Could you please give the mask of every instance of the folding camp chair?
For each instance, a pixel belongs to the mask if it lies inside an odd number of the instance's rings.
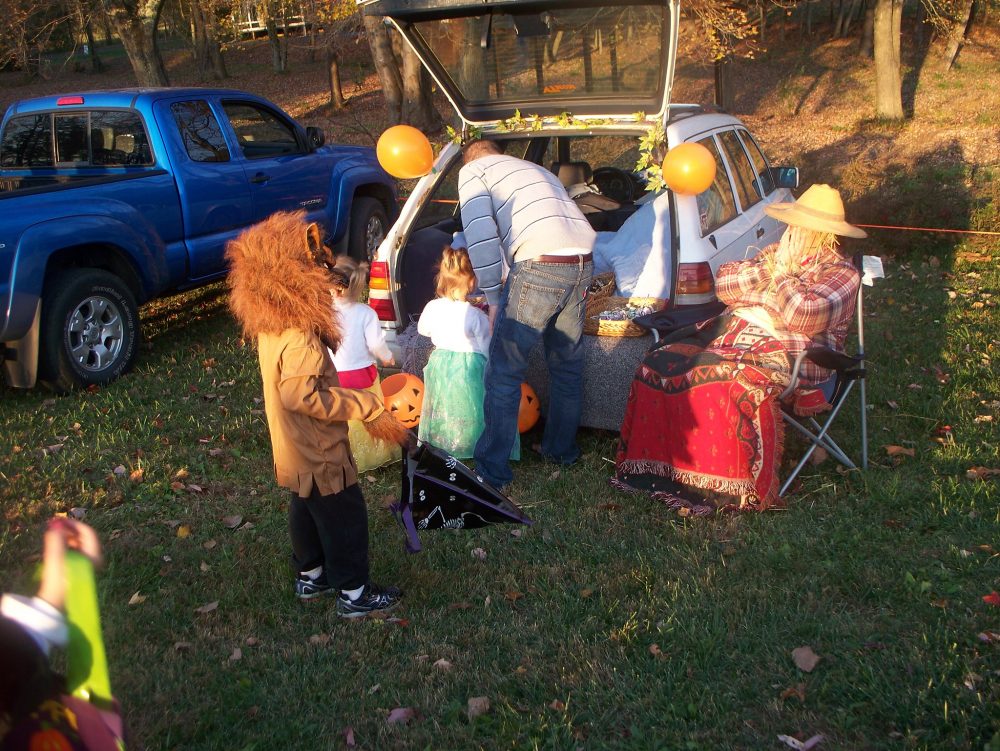
[[[801,421],[788,408],[782,407],[783,420],[810,441],[810,446],[781,486],[779,494],[784,495],[818,447],[822,447],[849,470],[858,468],[849,455],[834,441],[829,432],[853,388],[857,383],[860,397],[861,469],[866,469],[868,462],[867,410],[866,399],[866,356],[864,347],[863,286],[872,286],[875,278],[884,277],[881,258],[857,255],[853,259],[862,275],[862,283],[859,287],[856,301],[857,353],[851,355],[822,346],[810,347],[798,355],[793,365],[790,384],[779,398],[784,406],[787,398],[792,396],[798,387],[798,375],[803,361],[807,359],[823,368],[833,371],[834,389],[828,400],[832,407],[822,424],[813,417],[808,417]]]

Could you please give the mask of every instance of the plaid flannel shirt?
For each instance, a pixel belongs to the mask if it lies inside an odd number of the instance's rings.
[[[776,243],[764,249],[754,259],[723,264],[719,269],[716,282],[718,298],[729,306],[727,313],[742,308],[763,307],[771,317],[779,340],[786,348],[792,361],[803,350],[814,344],[842,351],[855,306],[860,282],[860,275],[850,259],[834,254],[806,259],[801,272],[796,276],[780,274],[772,279],[765,262],[779,248]],[[801,385],[815,385],[829,378],[831,372],[804,359],[799,373]]]

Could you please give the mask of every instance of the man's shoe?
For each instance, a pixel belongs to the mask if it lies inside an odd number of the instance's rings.
[[[308,600],[331,594],[335,594],[337,590],[328,584],[325,576],[322,575],[314,580],[307,577],[298,577],[295,583],[295,591],[296,597],[302,600]]]
[[[337,613],[339,617],[352,619],[364,617],[371,614],[388,611],[394,608],[399,604],[402,594],[398,588],[392,587],[383,588],[377,585],[369,583],[364,588],[361,594],[354,600],[350,600],[342,593],[338,596],[337,605]]]

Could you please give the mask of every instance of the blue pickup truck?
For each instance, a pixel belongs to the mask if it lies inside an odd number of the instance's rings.
[[[396,214],[395,183],[379,166],[372,148],[326,145],[320,129],[303,127],[270,102],[242,91],[173,88],[106,91],[48,97],[18,102],[6,111],[0,132],[0,354],[8,384],[28,388],[40,380],[58,391],[107,382],[125,372],[135,360],[140,333],[137,305],[163,295],[209,283],[225,274],[224,247],[239,231],[279,210],[303,210],[325,228],[327,245],[365,261],[371,258]]]

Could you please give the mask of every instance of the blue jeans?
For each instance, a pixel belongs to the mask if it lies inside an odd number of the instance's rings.
[[[517,263],[512,267],[502,291],[485,373],[484,432],[477,443],[474,454],[477,472],[497,488],[510,483],[513,476],[508,460],[518,432],[517,425],[522,383],[526,374],[529,354],[538,341],[542,340],[549,374],[550,396],[541,448],[543,455],[559,463],[570,464],[580,456],[576,435],[581,413],[583,358],[581,343],[585,295],[592,278],[592,262],[546,263],[530,260]]]

